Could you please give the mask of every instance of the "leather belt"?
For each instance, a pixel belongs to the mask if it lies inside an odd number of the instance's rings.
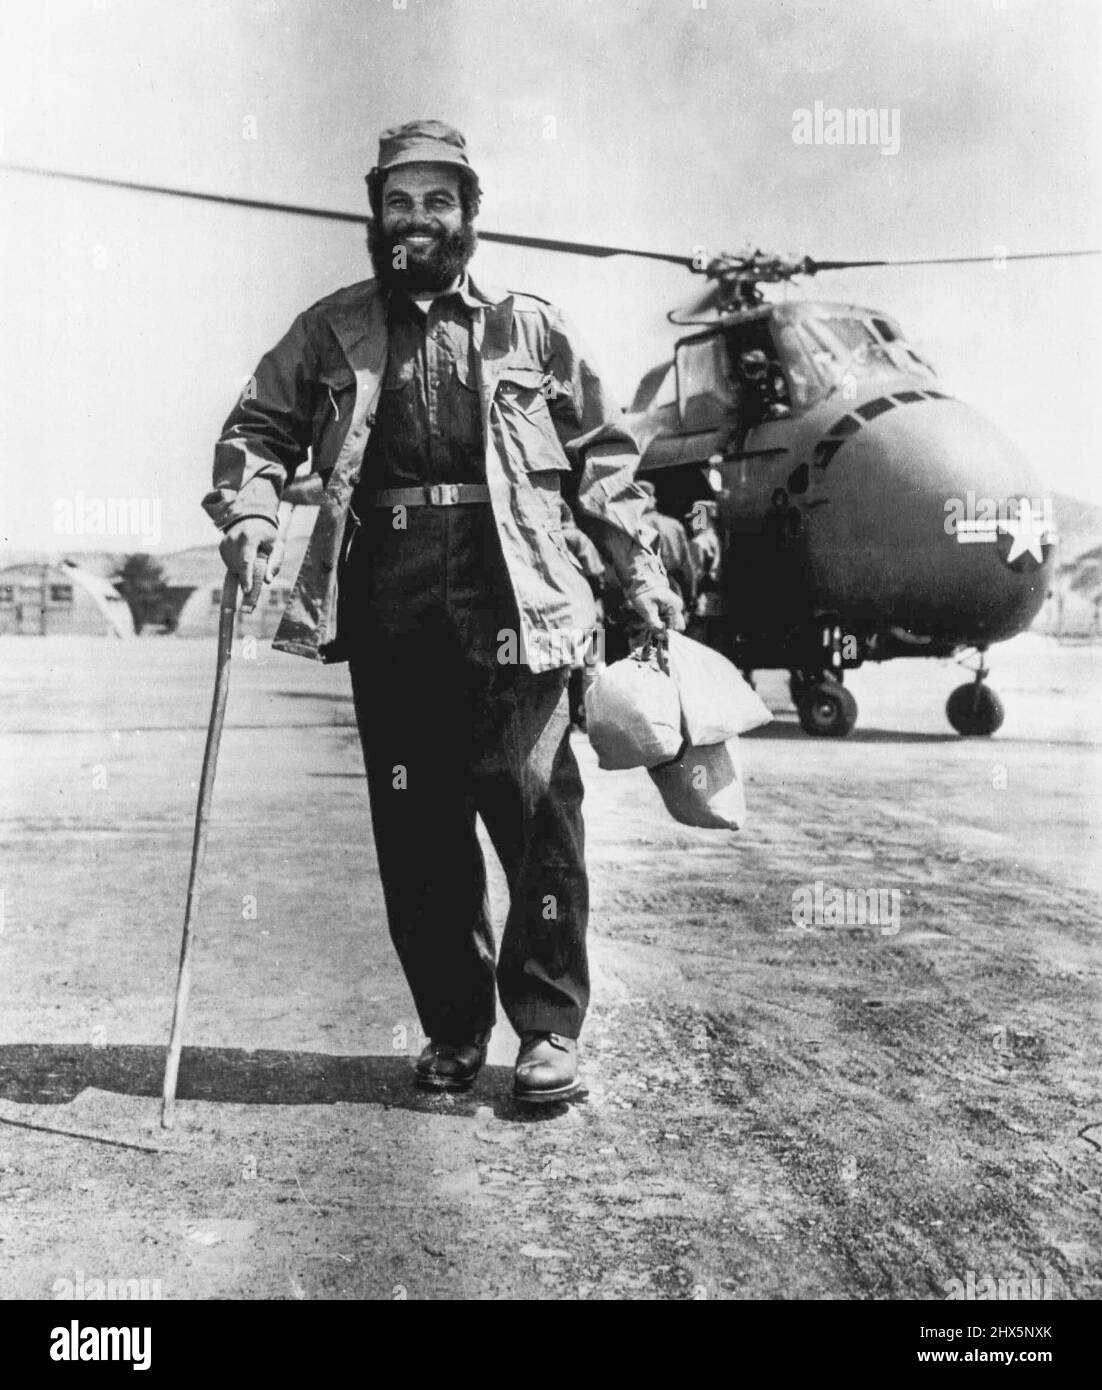
[[[358,495],[355,501],[364,506],[378,508],[391,508],[395,506],[432,506],[439,507],[490,502],[490,491],[486,484],[438,484],[411,488],[401,488],[381,490]]]

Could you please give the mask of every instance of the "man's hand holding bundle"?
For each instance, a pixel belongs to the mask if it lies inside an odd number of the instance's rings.
[[[679,632],[684,631],[686,626],[683,600],[670,586],[651,587],[630,597],[630,605],[641,617],[648,629],[656,632],[667,628]]]

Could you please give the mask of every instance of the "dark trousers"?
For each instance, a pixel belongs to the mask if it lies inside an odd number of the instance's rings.
[[[498,664],[499,630],[517,627],[508,580],[488,505],[458,507],[409,509],[407,531],[394,531],[389,511],[369,512],[342,576],[345,621],[356,634],[351,668],[356,714],[366,765],[376,848],[391,933],[426,1034],[437,1040],[464,1040],[493,1026],[495,981],[507,1018],[517,1031],[542,1030],[578,1037],[589,993],[585,940],[588,911],[581,780],[569,740],[567,669],[534,675],[526,666]],[[495,940],[487,908],[485,867],[476,832],[476,817],[481,817],[506,874],[511,900],[495,971]]]

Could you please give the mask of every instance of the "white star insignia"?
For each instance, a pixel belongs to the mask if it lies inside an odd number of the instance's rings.
[[[1011,546],[1005,562],[1010,565],[1018,557],[1028,552],[1041,564],[1044,559],[1042,541],[1049,536],[1048,521],[1044,514],[1036,515],[1028,498],[1019,499],[1017,519],[1007,516],[1007,520],[999,522],[999,527],[1013,538]]]

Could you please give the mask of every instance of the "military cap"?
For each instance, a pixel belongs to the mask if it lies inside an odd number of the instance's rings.
[[[384,131],[380,137],[378,167],[383,172],[395,167],[412,163],[440,163],[456,165],[473,173],[467,154],[465,139],[457,129],[437,120],[416,120]]]
[[[386,173],[396,167],[417,163],[443,164],[453,166],[461,171],[461,177],[468,186],[477,204],[481,191],[477,176],[469,161],[464,137],[457,129],[437,120],[421,119],[386,129],[380,136],[378,162],[366,177],[374,209]]]

